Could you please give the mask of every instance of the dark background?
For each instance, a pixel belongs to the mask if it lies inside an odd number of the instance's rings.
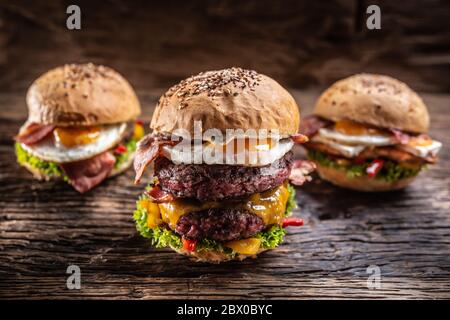
[[[285,0],[281,1],[260,0],[242,1],[238,0],[150,1],[124,1],[116,0],[94,1],[15,1],[1,0],[0,5],[0,90],[25,90],[32,80],[47,69],[68,62],[92,62],[110,65],[122,72],[139,91],[165,88],[192,74],[207,70],[236,66],[251,68],[271,76],[290,87],[297,88],[328,85],[337,79],[363,71],[389,74],[407,82],[416,90],[432,92],[450,92],[450,2],[445,0],[379,1],[352,0],[316,1]],[[69,4],[79,4],[82,12],[82,31],[68,31],[65,26],[66,9]],[[369,4],[379,4],[382,10],[382,30],[367,30],[365,10]]]
[[[182,298],[188,299],[251,298],[319,299],[324,298],[450,298],[450,79],[450,2],[442,0],[418,1],[375,1],[351,0],[317,1],[218,0],[214,1],[72,1],[0,0],[0,298],[55,299],[78,298],[127,299]],[[444,143],[438,163],[420,175],[415,183],[403,191],[381,194],[365,194],[339,189],[317,178],[297,190],[298,208],[293,215],[305,218],[305,227],[289,229],[284,244],[276,250],[262,254],[258,258],[214,266],[196,263],[169,250],[151,249],[146,240],[136,234],[132,216],[136,201],[145,186],[133,186],[133,169],[106,182],[82,196],[64,182],[38,182],[16,164],[12,139],[28,116],[25,101],[26,90],[33,80],[49,69],[70,62],[92,62],[113,67],[128,79],[136,90],[142,104],[144,121],[149,122],[157,99],[172,85],[197,72],[234,66],[251,68],[275,78],[291,92],[301,108],[302,115],[308,114],[321,91],[336,80],[358,72],[374,72],[388,74],[406,82],[424,98],[431,115],[431,137]],[[365,29],[366,6],[379,3],[382,13],[382,30]],[[81,6],[82,31],[66,30],[66,7],[75,3]],[[82,273],[82,290],[67,290],[66,285],[66,267],[72,264],[80,266]],[[382,289],[370,290],[366,286],[368,265],[380,266],[382,274]]]

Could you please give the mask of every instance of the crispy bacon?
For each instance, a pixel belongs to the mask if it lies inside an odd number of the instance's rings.
[[[312,178],[308,175],[311,173],[316,169],[316,165],[312,162],[308,160],[295,160],[292,167],[291,172],[289,179],[291,183],[298,186],[302,185],[305,181],[308,181]]]
[[[290,136],[290,137],[296,145],[297,144],[301,144],[305,143],[309,140],[307,136],[306,136],[302,134],[298,133],[296,134]]]
[[[147,191],[146,190],[146,194],[153,202],[157,203],[161,203],[173,201],[175,199],[173,195],[163,190],[162,189],[159,185],[156,185],[151,187],[152,188]]]
[[[162,151],[162,147],[166,145],[171,146],[178,144],[181,140],[176,141],[172,140],[170,134],[163,134],[150,134],[145,136],[138,144],[134,161],[134,168],[136,172],[135,180],[135,184],[139,183],[145,170],[149,164],[151,164]]]
[[[309,138],[313,137],[318,131],[320,129],[328,126],[332,124],[332,122],[328,120],[319,117],[315,115],[309,115],[307,116],[301,120],[300,127],[300,133],[307,136]]]
[[[55,125],[44,125],[36,123],[29,123],[15,138],[16,141],[27,145],[31,145],[36,143],[42,140],[48,135],[55,129]]]
[[[69,178],[70,183],[78,192],[83,193],[91,189],[106,179],[114,167],[115,161],[115,157],[109,152],[105,152],[90,159],[80,161],[62,164],[60,166]]]

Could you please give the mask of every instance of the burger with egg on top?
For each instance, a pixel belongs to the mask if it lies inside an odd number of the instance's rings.
[[[144,134],[143,124],[136,120],[141,111],[139,102],[133,89],[123,77],[110,68],[91,64],[71,64],[55,68],[40,76],[29,88],[26,99],[29,111],[28,119],[15,138],[15,147],[18,163],[30,171],[39,180],[62,179],[70,184],[81,193],[88,191],[108,177],[121,173],[132,164],[137,142]]]
[[[168,247],[201,261],[218,262],[245,258],[276,247],[282,242],[286,227],[290,225],[302,225],[302,219],[289,217],[295,205],[294,189],[287,180],[291,177],[297,184],[303,183],[307,175],[314,167],[309,161],[294,162],[291,150],[295,143],[303,143],[307,138],[298,133],[300,117],[298,107],[291,95],[274,80],[254,71],[237,68],[205,72],[186,79],[168,90],[159,100],[150,125],[153,131],[139,142],[135,159],[136,183],[140,181],[147,167],[151,168],[152,176],[151,182],[138,202],[134,217],[138,231],[156,247]],[[264,137],[253,134],[269,131],[270,135]],[[211,159],[205,155],[215,155]]]
[[[304,145],[308,152],[309,159],[315,162],[320,177],[338,186],[361,191],[389,191],[403,188],[412,182],[425,167],[436,162],[438,152],[442,145],[439,141],[434,140],[427,134],[429,127],[429,117],[426,105],[418,95],[405,84],[388,76],[369,74],[359,74],[339,81],[334,84],[321,95],[316,104],[313,115],[305,117],[302,122],[301,132],[309,137],[309,142]]]

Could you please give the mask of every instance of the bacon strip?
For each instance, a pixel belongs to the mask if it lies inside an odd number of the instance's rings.
[[[308,181],[312,178],[308,175],[311,173],[316,169],[316,165],[312,162],[308,160],[295,160],[292,167],[290,176],[289,177],[290,182],[295,185],[299,186]]]
[[[44,139],[48,135],[55,129],[55,125],[44,125],[36,123],[29,123],[14,139],[18,142],[23,143],[27,145],[31,145],[36,143]]]
[[[302,144],[308,142],[308,137],[302,134],[298,133],[296,134],[290,136],[290,137],[296,145],[297,144]]]
[[[134,168],[136,172],[135,180],[135,184],[139,183],[145,170],[156,158],[156,157],[160,155],[162,151],[162,147],[166,145],[173,146],[182,141],[175,141],[171,140],[170,134],[149,134],[144,137],[138,144],[135,156],[134,163]]]
[[[91,189],[106,179],[112,170],[116,161],[114,156],[109,152],[105,152],[92,158],[75,162],[60,164],[61,167],[65,173],[69,178],[70,183],[78,192],[83,193]]]
[[[389,131],[393,134],[396,140],[401,144],[406,144],[409,142],[410,136],[408,134],[401,131],[397,129],[390,129]]]
[[[152,201],[156,203],[161,203],[173,201],[175,199],[173,195],[161,189],[162,188],[158,185],[154,185],[156,186],[152,186],[150,190],[146,191],[146,195],[149,196]]]
[[[309,138],[313,137],[318,131],[320,129],[328,126],[332,124],[332,122],[328,120],[326,120],[315,115],[309,115],[304,118],[302,118],[300,125],[300,133],[307,136]]]

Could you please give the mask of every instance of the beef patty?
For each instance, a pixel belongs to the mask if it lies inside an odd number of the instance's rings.
[[[161,156],[156,159],[155,164],[155,175],[158,179],[160,185],[163,190],[179,198],[195,198],[201,201],[215,201],[229,198],[245,196],[255,193],[265,191],[276,187],[282,184],[289,176],[291,170],[293,159],[293,154],[291,150],[281,158],[269,165],[258,167],[252,167],[228,165],[184,164],[175,164],[168,159]]]
[[[229,241],[253,236],[258,232],[264,229],[264,223],[261,218],[244,209],[216,208],[190,213],[181,217],[176,225],[175,232],[188,239],[195,240],[200,240],[205,238],[218,241]]]

